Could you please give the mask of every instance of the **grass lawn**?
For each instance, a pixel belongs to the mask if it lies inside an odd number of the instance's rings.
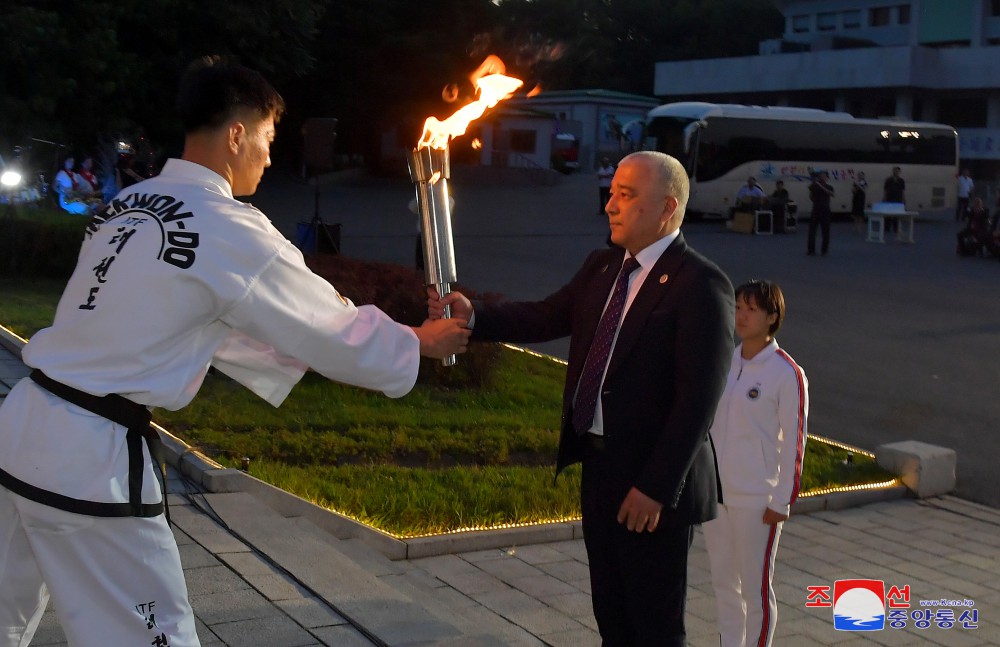
[[[310,372],[277,410],[224,376],[210,375],[192,404],[179,412],[154,411],[156,421],[225,466],[238,467],[243,457],[249,457],[251,475],[398,536],[414,536],[464,528],[578,517],[579,467],[574,466],[553,482],[564,365],[508,349],[501,354],[495,386],[483,390],[450,388],[421,384],[398,401],[367,391],[333,383]],[[847,451],[813,439],[807,445],[802,487],[803,493],[836,485],[880,482],[892,479],[866,455],[855,455],[852,465],[845,464]],[[61,288],[61,283],[0,280],[0,322],[25,337],[50,323]]]

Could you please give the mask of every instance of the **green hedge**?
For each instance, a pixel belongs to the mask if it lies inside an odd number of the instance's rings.
[[[88,218],[70,215],[60,210],[21,206],[14,208],[3,204],[0,219],[0,277],[31,277],[68,279],[74,269]]]

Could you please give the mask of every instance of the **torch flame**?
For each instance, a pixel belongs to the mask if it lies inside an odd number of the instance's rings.
[[[445,149],[450,139],[464,134],[470,122],[482,116],[486,110],[493,107],[502,100],[509,97],[524,84],[521,80],[504,75],[505,67],[501,59],[494,55],[490,55],[469,78],[477,89],[478,98],[460,109],[443,121],[429,116],[425,122],[423,132],[417,146],[417,150],[427,147]]]

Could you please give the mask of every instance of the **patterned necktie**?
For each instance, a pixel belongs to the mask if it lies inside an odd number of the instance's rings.
[[[599,390],[608,360],[613,340],[625,306],[628,289],[628,281],[631,273],[641,265],[632,256],[625,261],[616,281],[613,292],[600,321],[586,360],[578,388],[572,419],[575,432],[581,435],[589,431],[593,423]]]

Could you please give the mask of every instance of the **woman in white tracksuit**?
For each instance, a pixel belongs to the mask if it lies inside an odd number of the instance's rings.
[[[782,526],[799,491],[807,428],[808,404],[808,383],[804,372],[773,338],[783,321],[785,306],[782,292],[776,284],[755,280],[736,288],[736,332],[742,341],[734,352],[732,367],[710,431],[717,454],[723,501],[717,518],[702,525],[710,562],[722,647],[771,646],[776,622],[776,602],[772,582],[775,555]]]

